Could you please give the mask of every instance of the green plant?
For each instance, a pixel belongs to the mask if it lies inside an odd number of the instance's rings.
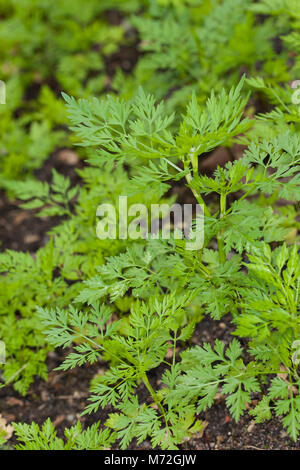
[[[65,440],[58,438],[55,429],[49,418],[41,428],[35,423],[29,424],[18,424],[14,423],[14,428],[18,439],[20,443],[16,446],[16,450],[101,450],[104,448],[108,448],[114,440],[114,435],[109,433],[109,430],[99,430],[99,423],[93,425],[85,430],[83,430],[80,422],[70,428],[65,429]]]
[[[251,392],[260,393],[260,399],[255,408],[250,410],[257,423],[272,419],[272,409],[277,416],[283,416],[282,423],[295,442],[300,431],[300,406],[298,392],[300,383],[298,372],[298,364],[293,360],[294,353],[293,349],[294,341],[299,338],[299,316],[300,312],[299,289],[300,274],[299,267],[300,255],[296,245],[288,249],[285,244],[271,252],[270,245],[265,245],[258,250],[252,250],[256,253],[249,256],[250,263],[245,263],[249,274],[246,288],[239,289],[237,303],[240,312],[234,316],[233,321],[236,326],[235,335],[250,339],[247,355],[237,340],[233,340],[225,353],[225,345],[217,340],[215,344],[215,350],[208,344],[188,350],[182,354],[183,374],[174,393],[178,400],[184,399],[188,402],[198,401],[197,411],[201,412],[211,406],[220,386],[222,394],[226,395],[226,403],[236,421],[244,412],[249,401]]]
[[[293,439],[297,438],[299,417],[297,398],[275,389],[281,380],[287,392],[291,386],[298,387],[297,371],[291,363],[291,343],[298,335],[297,323],[299,278],[296,244],[290,253],[283,243],[272,254],[278,261],[283,281],[271,284],[274,277],[272,269],[265,266],[264,255],[271,263],[271,243],[284,241],[289,231],[285,225],[286,217],[276,211],[277,198],[299,202],[299,138],[290,131],[268,141],[259,138],[252,142],[242,158],[217,168],[213,178],[198,173],[198,157],[221,144],[226,144],[250,127],[250,121],[243,118],[243,110],[248,100],[240,97],[243,81],[228,94],[224,91],[218,95],[212,94],[205,107],[201,106],[194,95],[176,132],[171,129],[173,117],[168,115],[163,104],[155,107],[155,100],[140,90],[134,101],[127,103],[110,98],[105,102],[72,99],[65,95],[73,128],[85,145],[97,150],[90,160],[95,165],[127,162],[140,188],[151,183],[152,194],[161,196],[167,168],[171,170],[169,178],[185,177],[197,201],[203,205],[205,218],[205,240],[202,250],[192,252],[184,249],[184,241],[162,239],[136,242],[123,253],[107,259],[106,263],[98,268],[98,274],[87,281],[75,301],[81,305],[80,309],[74,306],[67,309],[39,309],[48,340],[54,347],[75,345],[61,366],[63,370],[102,359],[110,363],[110,369],[92,384],[90,403],[85,412],[94,412],[108,404],[116,409],[105,424],[117,433],[122,448],[126,448],[135,436],[140,443],[149,436],[153,446],[176,448],[184,438],[203,429],[204,424],[195,420],[198,413],[211,406],[220,386],[233,417],[238,420],[250,400],[251,394],[261,392],[269,376],[280,373],[282,365],[291,367],[290,384],[277,377],[254,412],[259,420],[271,413],[263,412],[271,399],[278,413],[287,413],[283,421]],[[217,342],[213,351],[209,345],[185,350],[180,361],[175,351],[179,344],[184,351],[197,323],[206,313],[217,319],[230,312],[239,336],[252,337],[249,352],[255,359],[246,358],[240,345],[235,339],[226,350],[221,342]],[[130,292],[130,315],[113,322],[112,315],[118,304]],[[270,358],[264,348],[271,341],[266,331],[267,320],[273,318],[268,333],[276,340],[274,348],[287,348],[283,356]],[[276,309],[276,298],[280,302],[290,301],[290,326],[285,321],[285,311],[278,311],[279,320],[272,316]],[[151,396],[152,404],[139,403],[136,392],[141,382]],[[151,375],[159,370],[161,386],[155,390],[151,384]],[[289,330],[296,321],[293,333],[284,341],[282,328]],[[140,170],[137,158],[149,163],[149,170]],[[260,327],[264,327],[265,341],[261,343]],[[258,309],[252,320],[248,309]],[[169,348],[172,352],[170,362],[165,359]],[[241,255],[249,257],[250,263],[244,263]],[[217,240],[217,250],[213,249],[213,240]],[[281,271],[290,256],[286,271]],[[269,304],[275,295],[274,308]],[[260,275],[267,285],[257,280]],[[267,308],[266,317],[260,311]],[[278,335],[272,332],[277,325]],[[262,296],[267,300],[254,300]]]
[[[70,186],[70,180],[53,171],[53,181],[49,184],[34,180],[23,182],[10,182],[8,188],[24,201],[22,207],[27,210],[34,210],[38,217],[63,216],[58,226],[51,230],[46,245],[38,250],[34,255],[10,250],[0,254],[0,298],[1,302],[0,313],[2,320],[0,324],[0,337],[6,344],[7,361],[5,365],[0,365],[4,372],[3,379],[4,384],[12,383],[20,393],[25,394],[36,375],[47,378],[47,370],[45,361],[49,347],[45,345],[45,336],[41,325],[36,315],[36,305],[43,307],[51,306],[66,307],[79,295],[82,281],[96,275],[96,267],[104,263],[105,257],[117,255],[133,242],[129,240],[101,240],[96,237],[96,227],[97,223],[96,210],[97,206],[104,201],[116,204],[119,196],[125,191],[134,193],[129,199],[130,204],[139,201],[149,205],[149,195],[143,193],[144,187],[138,187],[133,191],[131,182],[126,171],[120,167],[117,171],[105,170],[101,167],[87,167],[79,171],[81,182],[81,186]],[[160,194],[151,196],[151,202],[170,202],[171,198],[163,198]]]
[[[205,429],[202,413],[213,405],[216,395],[221,392],[234,419],[238,421],[247,408],[258,423],[279,415],[291,438],[296,440],[300,430],[299,376],[295,348],[299,339],[299,229],[300,167],[299,110],[288,81],[298,78],[299,63],[295,54],[299,48],[297,0],[255,1],[212,0],[102,1],[91,0],[83,15],[79,1],[15,0],[9,4],[0,0],[2,51],[2,75],[7,84],[8,104],[1,109],[0,187],[20,200],[22,209],[34,211],[38,217],[60,217],[59,221],[36,254],[8,251],[0,254],[0,338],[6,342],[7,362],[1,366],[3,386],[12,383],[17,391],[25,395],[36,374],[47,379],[46,357],[50,348],[68,348],[60,371],[101,360],[107,365],[105,373],[92,379],[90,399],[84,413],[98,413],[100,408],[110,407],[108,420],[83,431],[80,423],[65,431],[65,439],[58,438],[50,419],[41,428],[36,424],[14,424],[20,449],[104,449],[117,441],[122,449],[148,439],[154,448],[175,449],[185,440]],[[129,204],[164,204],[169,208],[176,200],[175,183],[203,208],[204,234],[203,247],[188,251],[186,240],[177,239],[174,231],[169,239],[147,237],[134,240],[101,240],[96,237],[97,207],[104,202],[117,206],[118,196],[127,195]],[[73,142],[82,146],[79,156],[87,155],[87,164],[78,172],[79,183],[75,187],[68,178],[53,170],[51,183],[33,179],[33,173],[53,150]],[[197,324],[207,315],[218,321],[227,314],[238,340],[193,346]],[[109,55],[138,40],[141,57],[130,76],[119,70],[107,78]],[[209,175],[201,173],[201,160],[220,146],[230,150],[235,143],[244,145],[242,158],[229,161]],[[121,15],[134,14],[116,26],[109,25],[106,12],[114,5]],[[74,135],[69,139],[63,126],[68,113]],[[111,94],[101,99],[89,97],[110,90]],[[56,92],[63,87],[66,106]]]
[[[256,3],[251,0],[206,0],[190,2],[152,2],[143,15],[134,15],[131,22],[138,31],[140,38],[139,48],[143,53],[130,80],[124,78],[122,71],[118,70],[113,83],[115,88],[125,97],[133,96],[139,84],[158,99],[167,99],[168,110],[178,109],[183,110],[186,102],[194,91],[204,103],[213,88],[219,92],[224,87],[228,89],[238,81],[242,71],[255,78],[259,74],[270,81],[273,85],[288,82],[291,77],[286,63],[288,58],[287,50],[282,51],[274,50],[274,43],[277,36],[286,31],[286,25],[270,15],[263,18],[258,17],[259,10],[255,11]]]

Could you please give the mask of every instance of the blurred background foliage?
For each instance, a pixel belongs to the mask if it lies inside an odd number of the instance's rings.
[[[299,33],[292,29],[298,26],[297,11],[278,7],[287,0],[277,1],[277,10],[272,2],[259,4],[250,0],[97,0],[89,0],[83,3],[78,0],[0,0],[0,77],[7,84],[7,104],[0,107],[0,188],[5,188],[7,181],[26,178],[57,148],[70,146],[71,142],[66,129],[66,112],[60,95],[61,90],[77,98],[95,96],[110,92],[116,93],[125,98],[133,96],[140,84],[159,99],[166,98],[169,109],[182,108],[192,91],[196,91],[199,101],[204,102],[211,90],[231,87],[244,71],[249,76],[258,74],[272,85],[287,82],[296,75],[300,65],[290,63],[299,48]],[[281,34],[286,36],[282,42],[279,38]]]

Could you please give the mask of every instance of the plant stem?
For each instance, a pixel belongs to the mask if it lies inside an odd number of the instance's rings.
[[[164,156],[162,159],[164,160],[171,166],[179,172],[182,172],[182,169],[180,168],[175,164],[166,158]]]
[[[167,425],[167,422],[164,408],[163,407],[155,391],[151,385],[147,376],[146,373],[143,376],[143,382],[150,394],[154,402],[158,407]]]
[[[193,188],[191,188],[192,191],[198,203],[203,206],[204,214],[206,216],[211,216],[211,214],[201,195]],[[193,179],[193,178],[190,172],[189,174],[186,175],[186,179],[188,184],[191,184]]]
[[[0,389],[1,388],[8,386],[11,382],[13,382],[16,377],[30,364],[28,363],[27,363],[24,365],[9,378],[5,383],[0,385]]]
[[[219,257],[220,263],[224,264],[226,260],[226,255],[225,251],[223,237],[222,239],[223,233],[223,229],[219,231],[217,238],[218,243]],[[221,193],[220,198],[220,218],[221,220],[224,216],[226,212],[226,195],[225,193]]]

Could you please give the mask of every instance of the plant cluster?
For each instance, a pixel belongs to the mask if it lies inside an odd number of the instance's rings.
[[[30,44],[20,38],[21,55],[42,62],[48,50],[51,60],[42,66],[43,77],[48,77],[55,63],[65,104],[47,87],[46,104],[55,103],[69,119],[73,138],[82,148],[87,164],[79,171],[80,184],[73,186],[68,178],[54,171],[50,184],[30,177],[20,183],[17,171],[6,178],[6,155],[0,174],[7,190],[21,200],[23,209],[35,210],[38,217],[61,216],[61,223],[51,230],[49,241],[34,254],[9,251],[0,254],[0,336],[7,342],[7,362],[3,369],[3,385],[11,383],[24,395],[36,375],[47,378],[46,357],[50,349],[66,347],[66,357],[58,369],[65,370],[104,360],[106,373],[93,379],[89,401],[83,413],[94,413],[109,406],[113,409],[105,423],[83,430],[80,423],[65,430],[65,440],[58,438],[50,419],[41,428],[36,424],[14,424],[20,449],[104,449],[116,442],[123,449],[150,439],[153,448],[176,449],[186,439],[204,430],[203,412],[213,405],[217,395],[221,393],[233,418],[237,421],[247,411],[259,423],[278,415],[291,438],[296,441],[300,432],[299,365],[296,348],[300,337],[300,257],[299,240],[300,166],[299,110],[288,82],[297,78],[297,59],[289,51],[297,52],[298,16],[295,0],[259,1],[161,0],[124,3],[123,13],[136,12],[127,19],[139,36],[142,55],[133,73],[125,79],[121,71],[117,72],[112,83],[114,91],[105,97],[90,97],[103,93],[101,81],[89,75],[91,62],[98,78],[101,67],[91,56],[94,44],[107,40],[108,54],[122,39],[121,29],[104,24],[104,33],[95,17],[107,9],[106,2],[90,2],[85,17],[69,1],[53,10],[46,24],[43,14],[49,2],[39,1],[39,14],[29,28],[45,28]],[[204,247],[195,251],[186,250],[185,240],[144,237],[134,240],[101,240],[96,237],[96,208],[105,201],[116,205],[119,195],[129,196],[129,203],[172,205],[176,198],[170,189],[178,181],[204,209]],[[226,315],[232,332],[232,341],[205,343],[197,335],[197,327],[207,315],[217,321]],[[243,145],[243,155],[217,167],[211,176],[200,170],[201,159],[222,146],[230,150],[235,142]],[[57,56],[51,57],[53,28],[59,30]],[[18,30],[25,34],[19,18],[6,6],[7,25],[18,18]],[[72,47],[64,38],[67,18],[74,31]],[[17,40],[0,28],[0,33],[8,42]],[[15,9],[22,4],[37,5],[32,1],[13,1]],[[282,35],[279,52],[274,49],[274,39]],[[148,393],[148,400],[140,401],[140,390]],[[27,126],[34,116],[24,111]],[[76,59],[87,64],[79,72]],[[31,165],[30,153],[24,151],[27,164]],[[48,135],[56,135],[51,123]],[[79,22],[86,21],[87,27],[82,29]],[[33,80],[29,69],[27,83]]]

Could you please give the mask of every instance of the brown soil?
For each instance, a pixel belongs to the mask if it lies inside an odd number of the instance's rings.
[[[45,244],[47,240],[47,233],[52,227],[58,223],[58,218],[47,218],[39,219],[34,215],[34,211],[25,211],[19,208],[19,207],[15,202],[11,202],[3,193],[0,193],[0,252],[8,249],[20,251],[35,251],[41,246]]]

